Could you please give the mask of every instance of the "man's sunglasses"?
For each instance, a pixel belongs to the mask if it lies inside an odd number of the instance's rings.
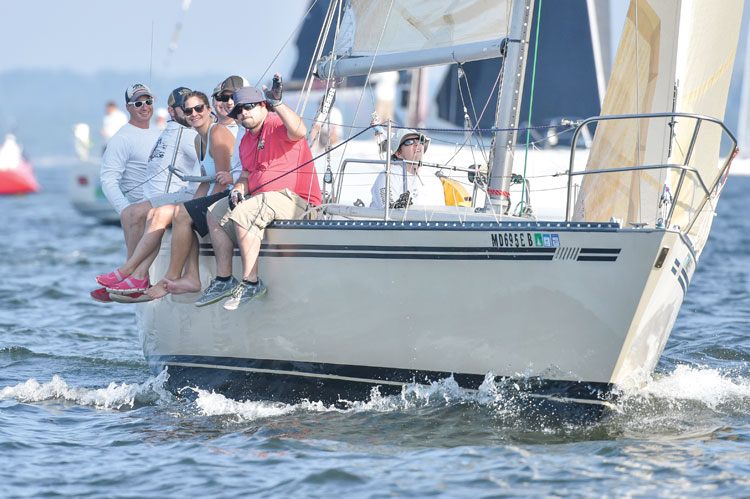
[[[243,109],[248,111],[254,109],[254,107],[258,106],[260,103],[247,103],[242,106]]]
[[[183,109],[184,113],[188,116],[192,115],[194,110],[198,114],[203,112],[206,106],[204,104],[200,104],[193,107],[184,107]]]
[[[420,136],[419,138],[410,138],[403,141],[402,145],[410,146],[418,142],[424,144],[425,140],[424,136]]]
[[[143,105],[152,106],[153,104],[153,99],[145,99],[147,100],[140,101],[136,101],[131,103],[135,108],[139,108],[143,106]]]
[[[217,94],[215,97],[216,101],[221,102],[227,102],[231,99],[233,98],[233,94]]]

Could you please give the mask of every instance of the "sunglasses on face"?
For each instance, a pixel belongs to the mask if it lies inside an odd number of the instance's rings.
[[[410,138],[403,141],[402,145],[410,146],[418,142],[422,144],[424,144],[425,141],[423,137],[418,137],[420,138]]]
[[[242,109],[243,109],[247,111],[254,109],[254,108],[260,104],[261,103],[250,103],[242,105]]]
[[[233,98],[233,94],[219,94],[215,96],[216,101],[221,102],[227,102],[231,99]]]
[[[147,100],[140,101],[136,101],[131,103],[135,108],[139,108],[143,106],[143,105],[152,106],[153,104],[153,99],[145,99]]]
[[[183,109],[184,113],[188,116],[192,115],[193,111],[194,111],[198,114],[202,113],[205,109],[205,105],[204,104],[200,104],[193,107],[184,107]]]

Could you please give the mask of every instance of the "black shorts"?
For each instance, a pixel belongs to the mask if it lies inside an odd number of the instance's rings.
[[[206,218],[208,209],[209,207],[219,200],[228,196],[230,191],[225,191],[223,192],[200,198],[190,200],[184,203],[185,207],[193,222],[192,227],[201,237],[205,237],[209,231]]]

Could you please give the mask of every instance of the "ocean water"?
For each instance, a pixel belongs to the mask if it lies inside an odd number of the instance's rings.
[[[339,410],[313,401],[294,405],[265,402],[240,402],[200,390],[178,398],[162,389],[163,376],[152,376],[142,357],[132,307],[94,303],[88,296],[97,274],[115,268],[125,255],[120,228],[101,226],[76,214],[67,198],[68,169],[48,167],[37,170],[43,193],[22,197],[1,197],[0,295],[0,497],[74,496],[79,497],[331,497],[536,497],[559,496],[592,497],[737,497],[750,495],[750,222],[747,212],[748,177],[730,177],[712,233],[663,356],[654,375],[625,388],[613,416],[590,426],[525,415],[511,391],[488,382],[479,393],[464,393],[449,379],[429,387],[409,386],[398,396],[380,397]]]

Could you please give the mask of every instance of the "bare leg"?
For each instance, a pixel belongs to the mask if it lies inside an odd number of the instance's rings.
[[[244,272],[243,279],[250,281],[257,281],[258,277],[258,258],[261,245],[261,239],[255,233],[235,224],[235,229],[237,234],[238,244],[242,259]]]
[[[179,204],[175,212],[172,224],[172,236],[170,265],[164,278],[158,283],[147,290],[150,297],[157,298],[161,297],[168,293],[166,286],[166,281],[179,279],[192,248],[192,244],[194,236],[192,228],[192,219],[183,204]]]
[[[188,259],[185,265],[185,270],[182,277],[175,280],[165,279],[165,288],[168,293],[178,294],[201,291],[201,286],[199,272],[199,240],[194,233],[192,243]]]
[[[226,277],[232,275],[232,259],[234,248],[234,243],[221,226],[219,220],[209,211],[207,214],[207,223],[209,228],[209,232],[216,259],[218,276]]]
[[[140,239],[132,255],[127,261],[119,270],[122,275],[130,275],[138,279],[143,279],[147,276],[150,265],[153,261],[158,253],[163,235],[166,228],[172,220],[176,209],[176,205],[166,205],[149,210],[144,234]]]
[[[148,212],[151,208],[150,201],[144,201],[126,207],[120,215],[121,224],[127,248],[127,258],[131,257],[136,247],[144,232]]]

